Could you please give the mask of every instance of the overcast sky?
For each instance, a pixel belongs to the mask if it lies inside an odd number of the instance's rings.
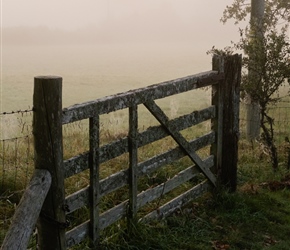
[[[142,13],[148,14],[144,18],[150,19],[150,13],[155,12],[159,12],[161,20],[164,15],[170,15],[183,21],[192,23],[192,25],[204,26],[211,25],[215,22],[217,26],[221,26],[219,20],[226,5],[231,3],[233,0],[1,0],[2,6],[2,27],[21,26],[47,26],[51,28],[72,29],[76,29],[91,25],[98,25],[107,20],[113,19],[115,20],[124,17],[142,15]],[[165,12],[162,14],[162,9]]]

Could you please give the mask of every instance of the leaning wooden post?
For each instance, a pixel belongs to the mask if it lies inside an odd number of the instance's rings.
[[[47,169],[50,173],[52,177],[52,183],[41,211],[39,219],[37,223],[38,235],[38,243],[39,249],[65,249],[65,228],[67,224],[65,219],[64,202],[65,197],[64,190],[63,154],[62,137],[62,78],[54,76],[43,76],[35,77],[34,82],[33,109],[34,109],[33,118],[33,131],[34,141],[35,161],[34,159],[36,169]]]
[[[238,145],[239,133],[239,109],[240,93],[241,71],[241,65],[242,59],[240,55],[237,54],[232,56],[226,56],[223,58],[218,56],[214,56],[213,61],[213,69],[221,71],[225,74],[225,78],[220,87],[219,86],[218,109],[218,129],[217,140],[218,142],[216,152],[217,150],[216,160],[218,180],[221,185],[227,188],[232,192],[236,190],[237,182]]]
[[[36,169],[18,205],[13,217],[12,222],[7,233],[3,242],[2,243],[1,250],[14,249],[27,249],[28,243],[34,228],[44,201],[51,184],[51,177],[50,173],[46,170],[42,169]]]

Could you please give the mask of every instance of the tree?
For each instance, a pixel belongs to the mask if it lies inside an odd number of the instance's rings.
[[[251,7],[250,28],[250,32],[249,43],[258,43],[261,47],[263,43],[264,31],[263,24],[265,8],[265,0],[251,0]],[[247,139],[252,140],[258,138],[260,133],[260,115],[259,104],[257,100],[251,95],[251,92],[247,92],[245,99],[246,104],[247,124],[246,123]],[[252,69],[254,68],[249,66],[248,71],[248,77],[254,79],[259,77],[258,73]],[[249,63],[254,64],[259,59],[255,57],[259,56],[255,53],[250,53],[253,51],[249,51]]]
[[[251,13],[250,24],[243,29],[239,29],[241,35],[240,39],[237,43],[233,43],[233,47],[227,48],[223,53],[231,53],[236,49],[244,51],[243,66],[246,70],[243,74],[242,79],[242,96],[256,108],[258,108],[258,114],[259,124],[262,132],[259,138],[260,141],[268,151],[274,169],[278,168],[277,151],[274,139],[274,119],[269,115],[268,110],[269,105],[276,103],[279,99],[275,94],[281,86],[290,76],[290,46],[287,35],[287,31],[290,20],[290,0],[251,0],[251,4],[248,0],[235,0],[231,6],[227,6],[223,14],[221,21],[225,23],[230,19],[234,19],[236,24],[246,20]],[[256,136],[251,129],[247,129],[250,135],[253,140]],[[220,50],[212,49],[212,53],[220,52]],[[251,113],[246,116],[251,120]],[[248,111],[253,113],[251,107]]]

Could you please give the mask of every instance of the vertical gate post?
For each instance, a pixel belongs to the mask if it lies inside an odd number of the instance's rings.
[[[90,150],[89,157],[90,179],[90,235],[92,243],[92,247],[97,247],[99,242],[99,233],[100,229],[99,218],[99,213],[100,191],[99,173],[100,165],[99,149],[100,139],[99,131],[100,129],[100,120],[99,115],[89,119],[89,140]]]
[[[217,134],[217,142],[215,146],[217,174],[220,185],[221,185],[227,188],[232,192],[236,191],[237,181],[238,146],[239,134],[239,109],[240,93],[241,69],[242,59],[240,55],[236,54],[234,55],[221,57],[215,55],[213,58],[213,70],[217,70],[226,75],[224,81],[217,86],[213,87],[213,92],[212,101],[214,105],[217,105],[218,113],[218,118],[213,121],[213,126]]]
[[[137,105],[133,105],[133,106],[129,108],[129,143],[128,141],[129,147],[129,202],[128,221],[128,225],[129,229],[131,229],[132,223],[136,218],[137,212],[137,192],[138,194],[137,186],[137,182],[138,176],[137,172],[138,158],[138,140],[137,136],[138,132],[138,107]],[[131,232],[131,230],[128,231]]]
[[[215,168],[214,171],[218,178],[220,174],[222,162],[221,163],[222,157],[222,134],[223,128],[222,130],[223,120],[223,93],[224,95],[223,87],[224,79],[221,83],[221,80],[218,84],[212,85],[212,105],[214,105],[216,109],[216,113],[214,118],[212,119],[211,124],[212,130],[215,131],[215,137],[216,137],[215,141],[211,146],[211,154],[215,156],[215,165],[214,163]],[[219,72],[219,74],[224,74],[224,56],[214,55],[212,61],[212,69]],[[217,186],[220,186],[220,177],[216,180],[218,181]]]
[[[64,191],[63,153],[62,136],[62,77],[53,76],[34,77],[33,114],[33,124],[34,150],[35,156],[34,163],[36,169],[47,169],[50,173],[52,177],[52,182],[51,187],[48,193],[43,206],[37,223],[38,235],[38,247],[43,250],[48,249],[65,249],[65,229],[66,223],[64,207],[64,200],[65,196]]]

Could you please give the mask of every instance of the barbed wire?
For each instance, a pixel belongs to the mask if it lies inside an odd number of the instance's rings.
[[[23,136],[10,138],[2,139],[0,139],[0,142],[3,142],[16,140],[21,139],[28,138],[34,134],[31,134],[33,133],[29,134]]]
[[[0,115],[6,115],[17,114],[21,114],[33,112],[33,109],[28,109],[26,110],[22,110],[12,111],[4,112],[0,112]]]

